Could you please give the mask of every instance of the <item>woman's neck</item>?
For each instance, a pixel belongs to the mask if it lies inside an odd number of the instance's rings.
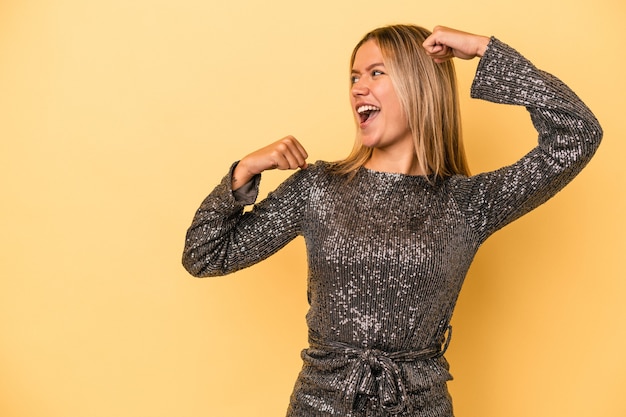
[[[427,175],[430,173],[424,171],[420,166],[416,156],[414,153],[395,155],[390,155],[384,151],[379,149],[374,149],[370,159],[363,165],[367,168],[375,171],[397,173],[408,175]]]

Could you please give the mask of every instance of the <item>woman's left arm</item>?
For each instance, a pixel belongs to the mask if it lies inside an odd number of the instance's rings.
[[[543,203],[558,192],[584,168],[594,154],[600,143],[603,133],[598,121],[589,109],[572,90],[556,77],[537,68],[514,49],[494,38],[490,38],[486,49],[481,49],[485,38],[444,28],[434,31],[434,39],[430,43],[435,45],[448,42],[434,55],[446,57],[469,57],[482,55],[471,90],[472,97],[498,103],[525,106],[538,133],[538,145],[514,164],[492,172],[480,174],[458,182],[457,200],[482,239]]]

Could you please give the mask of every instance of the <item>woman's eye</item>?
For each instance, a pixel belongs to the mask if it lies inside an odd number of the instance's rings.
[[[350,79],[351,84],[356,84],[354,83],[358,82],[359,78],[356,76],[351,76]]]
[[[378,70],[373,70],[372,72],[372,76],[377,76],[385,74],[382,71]]]

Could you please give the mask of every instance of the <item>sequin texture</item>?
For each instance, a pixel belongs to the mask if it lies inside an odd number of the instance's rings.
[[[247,191],[231,192],[229,173],[201,204],[188,231],[182,262],[189,272],[198,277],[225,275],[260,262],[300,235],[305,238],[308,261],[308,297],[310,308],[307,317],[311,346],[302,352],[304,366],[297,380],[288,410],[288,417],[324,417],[408,416],[449,417],[454,414],[446,383],[451,377],[441,349],[461,286],[477,249],[491,234],[548,200],[577,175],[595,153],[603,133],[595,117],[573,92],[554,76],[543,72],[507,45],[492,37],[486,55],[479,62],[471,96],[494,102],[525,106],[539,134],[539,144],[516,163],[492,172],[467,177],[433,178],[378,172],[361,168],[352,179],[330,173],[330,163],[318,162],[295,173],[250,211],[244,213],[244,206],[255,202],[260,178],[256,177]]]

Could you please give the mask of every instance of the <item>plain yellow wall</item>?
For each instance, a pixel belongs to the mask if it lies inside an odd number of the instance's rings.
[[[312,160],[342,158],[351,148],[353,129],[347,95],[347,64],[352,47],[365,32],[380,25],[411,22],[431,28],[438,23],[499,37],[569,84],[593,109],[606,131],[603,145],[587,169],[555,199],[492,237],[480,251],[466,281],[454,319],[454,339],[448,354],[455,380],[450,384],[458,417],[588,417],[621,417],[625,415],[626,359],[625,177],[626,131],[624,124],[626,9],[622,0],[421,1],[297,1],[105,0],[5,0],[0,3],[0,410],[2,417],[239,417],[283,415],[300,364],[299,351],[306,345],[306,262],[301,238],[262,264],[228,277],[200,280],[189,277],[179,264],[185,231],[197,206],[237,157],[290,133],[305,143]],[[476,62],[458,62],[467,148],[474,173],[512,162],[533,146],[535,134],[524,110],[467,99]],[[266,193],[287,176],[283,171],[265,175],[261,192]]]

